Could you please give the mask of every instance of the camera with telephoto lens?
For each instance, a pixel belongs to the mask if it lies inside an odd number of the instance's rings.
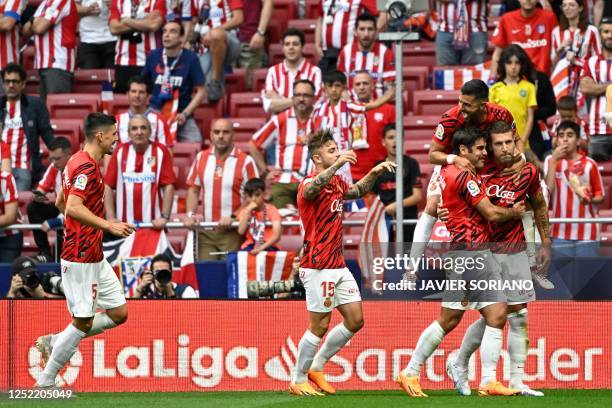
[[[142,33],[138,32],[134,32],[130,33],[126,33],[120,36],[122,40],[127,40],[131,44],[139,44],[143,41],[142,37]]]
[[[65,296],[62,284],[62,278],[54,272],[50,271],[44,274],[43,278],[41,283],[45,292],[56,295]]]
[[[160,269],[158,270],[154,270],[153,273],[154,278],[159,284],[163,285],[167,285],[171,280],[172,274],[170,270],[166,269]]]
[[[32,289],[36,288],[41,282],[36,270],[26,269],[19,272],[19,276],[20,276],[22,280],[24,285],[29,288]]]
[[[271,281],[273,280],[264,281],[247,281],[247,292],[248,298],[271,298],[274,294],[287,293],[291,293],[293,298],[303,298],[305,294],[305,290],[302,281],[297,277],[293,280]]]

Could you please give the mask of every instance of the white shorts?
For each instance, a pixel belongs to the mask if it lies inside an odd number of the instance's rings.
[[[79,263],[66,261],[61,259],[61,267],[62,283],[69,310],[74,317],[85,318],[94,316],[97,308],[110,309],[120,306],[126,303],[124,293],[120,283],[114,271],[110,265],[106,260],[96,263]]]
[[[524,289],[510,289],[504,291],[507,298],[508,305],[513,305],[532,302],[536,300],[531,274],[528,255],[525,251],[509,254],[493,253],[494,258],[501,267],[501,278],[505,281],[521,283]],[[526,283],[529,282],[530,286]]]
[[[313,312],[319,312],[323,313],[330,312],[337,306],[354,302],[361,301],[360,291],[356,281],[348,268],[332,269],[320,269],[300,268],[300,277],[304,285],[306,294],[307,310]]]
[[[435,196],[435,195],[439,196],[442,194],[439,182],[439,178],[442,166],[436,165],[433,170],[428,186],[427,191],[427,199],[431,196]]]
[[[442,302],[442,307],[449,309],[458,310],[462,310],[464,311],[469,309],[478,310],[490,305],[494,304],[499,302]]]

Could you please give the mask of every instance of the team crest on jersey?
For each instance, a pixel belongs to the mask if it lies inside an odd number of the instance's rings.
[[[215,177],[221,178],[223,175],[223,169],[222,167],[218,165],[215,170]]]
[[[520,97],[524,97],[523,98],[527,97],[527,91],[523,89],[521,89],[519,93]]]
[[[539,24],[538,26],[537,24],[537,31],[539,34],[543,34],[545,31],[545,26],[543,24]]]
[[[79,190],[84,190],[87,184],[87,182],[88,180],[86,175],[82,174],[81,174],[77,176],[75,183],[75,188]]]
[[[156,162],[156,158],[152,156],[147,159],[147,165],[151,167],[154,167]]]
[[[435,137],[440,140],[443,140],[444,132],[444,126],[441,124],[439,124],[436,129],[435,133]]]
[[[480,193],[480,189],[478,185],[474,180],[470,180],[467,184],[467,189],[470,194],[474,197],[478,196]]]

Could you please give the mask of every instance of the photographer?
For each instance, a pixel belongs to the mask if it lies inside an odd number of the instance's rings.
[[[151,268],[142,274],[140,282],[135,291],[134,298],[147,299],[189,299],[198,298],[195,291],[190,285],[178,284],[171,281],[172,275],[172,264],[170,258],[163,254],[158,254],[153,259],[151,263]]]
[[[38,299],[59,297],[63,297],[63,291],[60,276],[53,272],[46,272],[41,280],[39,276],[36,268],[37,263],[33,258],[27,257],[19,257],[12,262],[12,274],[11,286],[6,297],[8,299]]]

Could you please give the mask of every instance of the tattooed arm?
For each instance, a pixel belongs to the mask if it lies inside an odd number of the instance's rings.
[[[306,185],[302,191],[303,198],[307,200],[313,200],[324,189],[335,174],[344,164],[349,163],[354,164],[356,161],[356,156],[352,149],[341,154],[336,161],[328,168],[316,175],[312,181]]]
[[[542,241],[542,245],[550,245],[550,228],[547,205],[542,191],[540,190],[535,196],[530,198],[530,202],[533,208],[534,214],[534,220]]]
[[[372,190],[374,184],[377,178],[382,172],[386,170],[391,172],[395,172],[396,164],[392,162],[386,161],[379,164],[375,167],[363,178],[355,184],[351,185],[347,191],[345,192],[344,199],[353,199],[358,198],[363,196]]]

